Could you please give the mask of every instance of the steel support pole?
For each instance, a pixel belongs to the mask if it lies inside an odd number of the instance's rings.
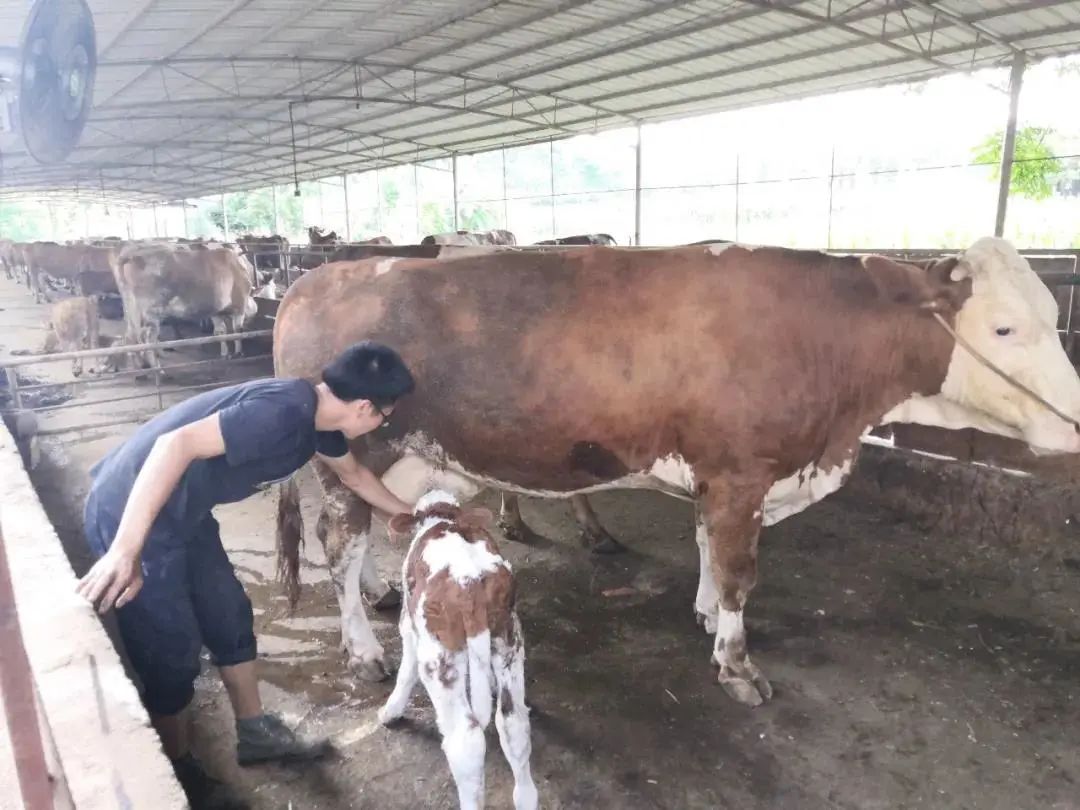
[[[345,234],[347,242],[351,242],[351,235],[350,212],[348,188],[347,177],[347,173],[343,173],[342,177],[344,201],[345,219]]]
[[[635,180],[634,203],[634,237],[633,242],[635,246],[641,246],[642,196],[642,126],[639,122],[636,128],[637,137],[635,148]]]
[[[453,200],[453,229],[455,232],[459,230],[458,197],[458,158],[455,153],[452,157]]]
[[[994,234],[999,237],[1003,236],[1012,171],[1015,154],[1016,129],[1019,98],[1026,64],[1025,54],[1017,53],[1013,60],[1009,88],[1010,97],[1009,110],[1003,145],[998,198]]]

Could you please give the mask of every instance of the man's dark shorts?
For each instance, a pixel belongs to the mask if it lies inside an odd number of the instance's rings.
[[[205,644],[217,666],[231,666],[256,659],[252,606],[221,544],[218,523],[209,515],[192,530],[171,529],[170,522],[159,518],[146,542],[142,556],[144,586],[133,601],[116,611],[120,633],[130,660],[144,688],[144,703],[151,714],[171,715],[181,711],[193,698],[195,680],[200,671],[200,652]],[[87,542],[95,557],[102,557],[114,538],[119,520],[100,507],[92,489],[85,506],[84,523]]]

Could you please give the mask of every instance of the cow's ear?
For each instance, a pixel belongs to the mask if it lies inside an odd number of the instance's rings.
[[[927,295],[921,306],[923,310],[944,314],[957,312],[971,293],[971,285],[972,267],[958,257],[953,256],[920,263],[924,268],[928,285]]]
[[[389,521],[388,526],[390,533],[393,537],[398,537],[409,534],[415,530],[416,522],[416,516],[408,513],[400,513],[393,516]]]

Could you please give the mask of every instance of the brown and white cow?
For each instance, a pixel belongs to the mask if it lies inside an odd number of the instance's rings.
[[[422,682],[435,709],[436,719],[462,810],[478,810],[484,806],[485,729],[491,721],[493,696],[496,702],[495,721],[500,743],[514,776],[513,802],[516,810],[534,810],[539,802],[529,763],[531,751],[529,709],[525,702],[524,645],[521,625],[515,609],[515,583],[509,563],[500,554],[488,528],[493,517],[484,510],[463,510],[454,495],[436,490],[421,496],[412,515],[396,515],[389,526],[393,532],[412,536],[402,569],[403,590],[406,597],[399,623],[402,645],[402,658],[394,690],[379,713],[379,721],[388,726],[402,717],[418,680]]]
[[[425,236],[421,241],[420,245],[433,245],[474,246],[493,245],[512,246],[517,245],[517,240],[513,233],[504,229],[494,229],[481,232],[458,231]]]
[[[1080,381],[1058,341],[1054,298],[1010,243],[988,237],[958,256],[922,263],[733,245],[646,250],[590,248],[569,252],[496,254],[451,260],[383,260],[327,265],[293,285],[278,310],[273,344],[277,374],[315,378],[324,364],[357,339],[376,339],[398,348],[420,382],[416,393],[398,406],[387,436],[352,445],[407,502],[436,485],[467,497],[483,486],[553,497],[614,488],[654,488],[696,503],[701,567],[695,609],[715,638],[713,653],[725,690],[752,705],[770,697],[772,689],[747,654],[742,612],[755,580],[759,529],[803,509],[841,487],[854,464],[864,432],[893,421],[973,428],[1023,439],[1032,447],[1055,452],[1080,452]],[[363,643],[370,630],[358,600],[341,620],[351,663],[362,666],[382,659],[381,647]],[[353,523],[352,542],[338,557],[349,560],[348,579],[363,570],[369,525]],[[965,347],[973,347],[1011,377],[1068,414],[1066,421],[989,369]],[[935,314],[957,331],[966,346],[935,320]],[[284,534],[281,545],[290,552],[296,540]]]
[[[120,253],[115,276],[123,303],[129,344],[157,342],[161,324],[165,320],[198,320],[209,318],[213,323],[215,334],[237,333],[257,310],[251,296],[253,269],[246,259],[229,248],[210,248],[194,250],[184,246],[131,246]],[[160,365],[154,351],[147,351],[143,361],[145,367]],[[230,354],[226,343],[221,343],[222,357]],[[241,340],[235,342],[235,354],[241,354]]]

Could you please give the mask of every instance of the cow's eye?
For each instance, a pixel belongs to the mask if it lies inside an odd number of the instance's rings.
[[[996,330],[996,334],[999,336],[1004,337],[1008,336],[1013,333],[1013,329],[1009,327],[998,327]]]

